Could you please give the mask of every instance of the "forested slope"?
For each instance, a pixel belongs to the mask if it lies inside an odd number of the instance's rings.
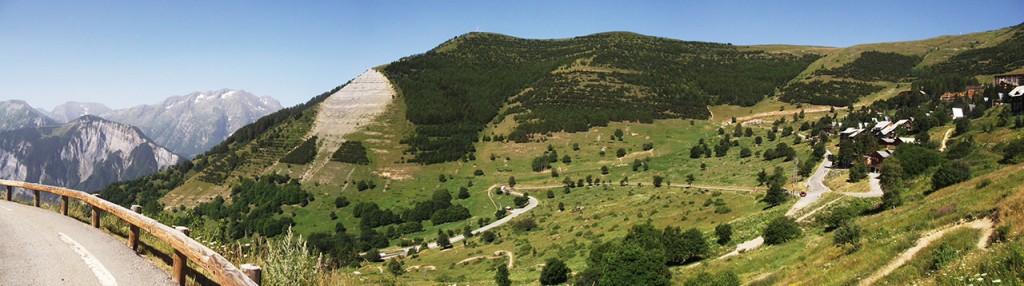
[[[1019,56],[1024,50],[1024,24],[1012,27],[991,31],[953,36],[943,36],[924,40],[860,45],[830,51],[811,65],[799,76],[779,91],[780,99],[786,102],[844,106],[860,102],[863,97],[885,90],[894,91],[888,95],[895,95],[896,89],[889,88],[901,83],[915,82],[916,86],[927,85],[917,81],[929,81],[956,82],[957,88],[928,90],[931,94],[952,91],[964,91],[959,83],[971,81],[975,76],[989,76],[1024,69],[1024,60]]]
[[[499,122],[506,116],[512,116],[518,126],[507,136],[518,142],[528,141],[531,134],[559,131],[581,131],[593,126],[603,126],[612,121],[631,121],[650,122],[655,119],[674,118],[708,118],[708,104],[731,104],[749,106],[760,101],[803,70],[819,56],[757,51],[741,51],[728,44],[689,42],[625,33],[606,33],[561,40],[531,40],[486,33],[471,33],[453,39],[426,53],[402,59],[387,66],[384,70],[401,92],[410,109],[406,117],[417,126],[415,135],[407,140],[416,154],[415,162],[435,163],[463,159],[486,124]]]

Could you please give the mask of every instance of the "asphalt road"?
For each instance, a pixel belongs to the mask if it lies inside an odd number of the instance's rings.
[[[524,208],[519,208],[513,209],[504,217],[482,227],[472,231],[473,234],[478,234],[503,225],[522,214],[527,212],[538,206],[539,202],[535,197],[531,196],[530,195],[528,203]],[[411,248],[416,247],[418,251],[420,246],[415,246],[411,247],[406,247],[396,250],[385,250],[380,252],[383,259],[388,259],[399,256],[404,256]],[[449,238],[450,243],[454,244],[465,239],[464,235],[460,234]],[[529,190],[562,187],[558,186],[554,186],[527,188],[523,188],[522,190]],[[436,241],[428,243],[428,249],[435,249],[439,247]],[[513,195],[522,196],[524,193],[510,190],[508,192]],[[488,192],[492,191],[490,188]]]
[[[787,211],[786,215],[791,216],[795,215],[797,211],[809,206],[821,198],[824,193],[832,191],[823,183],[824,178],[828,172],[832,165],[832,163],[829,159],[830,152],[826,151],[823,162],[816,171],[812,174],[807,183],[807,187],[806,196],[802,197]]]
[[[175,285],[169,275],[132,251],[126,243],[88,225],[55,212],[26,205],[0,200],[0,285]]]
[[[842,194],[853,197],[866,198],[876,198],[883,197],[884,193],[880,185],[879,173],[869,173],[868,177],[869,181],[869,192],[862,193],[854,192],[845,192]]]

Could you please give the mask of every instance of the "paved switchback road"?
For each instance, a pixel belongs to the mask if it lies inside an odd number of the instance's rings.
[[[809,206],[820,199],[823,194],[831,191],[823,182],[825,177],[832,166],[832,162],[829,160],[830,152],[826,151],[823,161],[817,170],[812,174],[807,183],[806,197],[800,197],[796,203],[787,211],[786,216],[793,216],[800,210]]]
[[[168,274],[133,252],[126,243],[88,225],[55,212],[26,205],[0,200],[0,285],[175,285]]]

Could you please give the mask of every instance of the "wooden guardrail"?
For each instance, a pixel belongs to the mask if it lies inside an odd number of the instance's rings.
[[[139,234],[140,229],[152,234],[156,238],[169,244],[174,250],[174,261],[172,278],[181,285],[185,285],[185,272],[187,268],[187,258],[192,260],[212,275],[211,279],[222,285],[258,285],[261,274],[259,267],[247,264],[242,266],[245,272],[241,271],[221,255],[188,237],[188,229],[180,226],[178,230],[165,225],[157,221],[140,214],[141,207],[135,206],[130,210],[85,192],[64,188],[16,181],[0,180],[0,185],[6,186],[6,200],[11,201],[13,188],[20,188],[33,191],[33,203],[35,207],[40,207],[40,192],[52,193],[61,197],[61,214],[68,215],[68,198],[74,198],[92,206],[92,226],[98,228],[100,213],[104,212],[114,215],[130,224],[129,245],[132,249],[137,251]]]

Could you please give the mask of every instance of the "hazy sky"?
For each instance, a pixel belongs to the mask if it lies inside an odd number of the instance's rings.
[[[748,1],[274,1],[0,1],[0,100],[23,99],[36,107],[48,109],[66,101],[101,102],[113,108],[155,103],[169,96],[223,88],[244,89],[258,95],[271,95],[287,106],[301,103],[354,77],[366,69],[428,50],[455,36],[477,30],[530,38],[563,38],[608,31],[630,31],[675,39],[743,44],[795,44],[845,47],[853,44],[911,40],[999,29],[1024,22],[1024,1],[774,1],[767,3]]]

